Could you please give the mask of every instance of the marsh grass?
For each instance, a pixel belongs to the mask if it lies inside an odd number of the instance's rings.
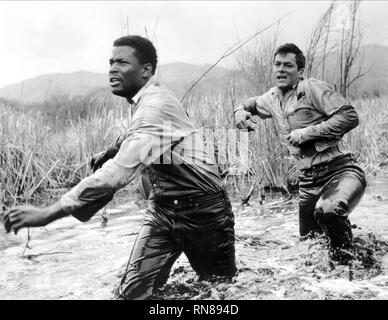
[[[376,98],[357,99],[353,102],[359,114],[360,120],[360,124],[357,128],[346,135],[345,140],[351,149],[355,151],[361,163],[366,171],[375,172],[388,164],[388,97],[380,97]]]
[[[3,207],[28,202],[42,202],[47,196],[46,191],[55,188],[69,188],[91,173],[87,163],[91,155],[100,151],[120,133],[130,126],[130,116],[125,100],[113,98],[110,94],[105,93],[98,96],[91,96],[83,100],[85,112],[82,116],[60,117],[54,114],[48,116],[42,107],[28,108],[17,107],[4,101],[0,103],[0,199]],[[216,93],[197,90],[192,93],[185,103],[186,110],[195,121],[195,127],[209,129],[203,130],[204,140],[213,144],[217,159],[224,157],[219,163],[220,170],[226,180],[231,181],[234,190],[242,194],[247,193],[254,181],[258,182],[256,191],[280,189],[288,190],[297,184],[297,172],[285,146],[280,143],[275,126],[271,120],[259,121],[255,126],[255,131],[249,134],[249,159],[241,159],[238,150],[239,137],[235,146],[238,152],[232,153],[217,149],[220,140],[224,139],[226,148],[231,148],[225,129],[234,129],[233,107],[248,96],[232,82],[224,90]],[[368,171],[377,171],[388,162],[388,98],[380,97],[353,101],[360,117],[360,126],[345,136],[345,141],[351,149],[355,151],[363,167]],[[73,102],[64,98],[60,107],[64,109]]]

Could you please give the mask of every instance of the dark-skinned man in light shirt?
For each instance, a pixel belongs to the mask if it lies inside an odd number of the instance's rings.
[[[153,45],[149,40],[139,36],[125,36],[114,41],[109,76],[112,93],[127,99],[131,107],[132,118],[131,127],[104,151],[94,156],[91,161],[94,173],[84,179],[63,196],[59,201],[46,208],[39,208],[31,206],[22,206],[11,209],[5,216],[4,223],[7,231],[16,232],[22,228],[43,226],[65,216],[72,215],[81,221],[87,221],[113,198],[115,192],[137,177],[140,190],[146,199],[150,200],[146,216],[133,247],[126,270],[120,284],[115,291],[119,299],[147,299],[167,281],[173,263],[184,252],[193,268],[201,278],[228,279],[235,275],[234,217],[224,186],[213,157],[208,156],[202,142],[186,112],[174,94],[158,83],[154,76],[157,64],[157,54]]]

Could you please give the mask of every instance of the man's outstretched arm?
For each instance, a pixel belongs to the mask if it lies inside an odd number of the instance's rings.
[[[11,209],[6,215],[4,222],[7,232],[12,229],[16,231],[25,227],[34,227],[43,226],[53,221],[68,215],[72,215],[81,221],[87,221],[100,209],[106,205],[113,197],[114,193],[132,181],[143,168],[151,164],[170,148],[175,139],[166,139],[161,136],[163,132],[163,124],[160,111],[157,108],[147,107],[143,110],[144,117],[141,117],[139,123],[131,135],[123,142],[119,151],[115,157],[104,164],[101,168],[91,175],[85,178],[68,192],[62,196],[60,200],[50,207],[41,209],[31,206],[24,206]]]
[[[4,215],[4,225],[7,232],[14,231],[15,233],[22,228],[29,227],[38,227],[46,225],[65,216],[72,215],[79,220],[84,222],[90,219],[96,212],[107,204],[113,197],[114,193],[132,180],[142,165],[138,157],[140,146],[147,146],[149,139],[145,134],[134,141],[129,141],[125,145],[123,149],[119,151],[116,158],[110,160],[99,170],[84,179],[52,205],[46,208],[39,208],[28,205],[12,208]],[[128,152],[130,156],[122,155]]]
[[[159,139],[146,134],[135,134],[128,139],[123,144],[115,158],[110,160],[100,169],[91,175],[85,178],[69,191],[58,201],[52,205],[46,208],[39,208],[32,206],[22,206],[13,208],[4,216],[4,224],[7,232],[14,230],[15,233],[22,228],[29,227],[40,227],[66,216],[71,215],[83,222],[87,221],[99,210],[112,200],[114,193],[132,181],[144,165],[149,165],[154,159],[158,157],[159,145]],[[152,159],[147,155],[152,154]]]

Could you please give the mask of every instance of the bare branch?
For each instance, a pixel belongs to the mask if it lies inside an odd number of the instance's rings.
[[[305,69],[306,75],[307,77],[311,77],[313,72],[314,62],[317,53],[322,45],[323,47],[323,52],[322,54],[325,58],[326,54],[326,49],[329,37],[331,20],[332,13],[335,7],[335,2],[333,1],[325,12],[321,17],[318,22],[313,29],[312,33],[310,37],[309,43],[306,55],[306,59],[307,61]],[[325,34],[324,42],[321,43]]]
[[[181,99],[181,102],[183,102],[185,98],[200,81],[221,61],[225,58],[231,55],[235,52],[241,48],[253,39],[257,37],[257,36],[278,23],[291,13],[292,12],[290,12],[280,18],[273,23],[262,29],[250,36],[244,39],[239,41],[226,50],[220,58],[203,73],[198,80],[196,80],[193,84],[186,92]]]

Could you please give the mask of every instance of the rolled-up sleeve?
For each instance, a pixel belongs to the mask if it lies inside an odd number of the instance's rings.
[[[87,221],[100,209],[108,203],[113,197],[114,193],[125,186],[130,182],[141,172],[143,168],[153,163],[165,152],[169,149],[186,134],[188,133],[173,129],[167,122],[160,109],[152,106],[142,106],[136,113],[127,137],[123,142],[118,152],[113,159],[108,161],[98,170],[93,174],[85,178],[68,192],[60,198],[60,202],[62,209],[82,221]]]
[[[327,83],[317,80],[311,81],[307,87],[307,92],[310,100],[314,106],[319,112],[328,117],[328,119],[318,124],[307,127],[304,131],[305,140],[316,140],[322,138],[339,139],[347,132],[358,126],[359,120],[357,113],[352,105],[346,104],[345,99],[338,93],[331,88]]]

